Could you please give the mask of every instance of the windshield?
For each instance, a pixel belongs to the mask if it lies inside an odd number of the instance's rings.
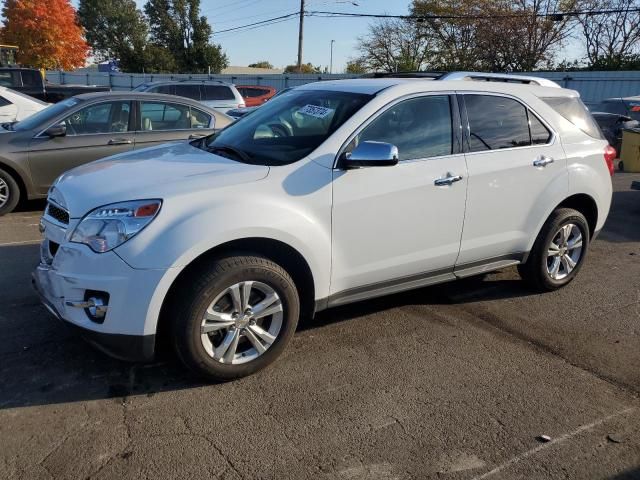
[[[12,128],[17,131],[24,131],[34,129],[40,127],[41,125],[53,120],[56,117],[71,107],[75,106],[81,102],[79,99],[72,97],[50,106],[26,118],[26,119],[12,125]]]
[[[241,118],[226,128],[208,137],[200,143],[200,147],[206,150],[248,163],[276,166],[291,163],[301,159],[313,151],[337,129],[374,96],[370,95],[336,91],[306,90],[295,89],[272,99],[250,114]]]

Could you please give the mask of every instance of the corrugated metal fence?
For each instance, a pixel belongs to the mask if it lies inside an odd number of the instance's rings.
[[[241,85],[265,85],[274,87],[278,90],[317,81],[335,79],[354,78],[358,75],[340,74],[301,74],[255,75],[154,74],[100,73],[96,72],[88,73],[48,71],[47,76],[48,80],[55,83],[95,85],[108,85],[114,90],[130,90],[143,83],[153,81],[179,79],[194,79],[201,80],[205,79],[220,80]],[[590,104],[596,103],[605,98],[636,95],[640,95],[640,71],[603,71],[601,72],[533,72],[529,74],[554,80],[564,87],[579,91],[585,103]]]
[[[356,78],[358,75],[340,74],[288,74],[266,75],[226,75],[218,74],[214,75],[200,74],[152,74],[102,73],[94,72],[90,73],[68,72],[48,71],[46,76],[49,81],[54,83],[110,86],[114,90],[130,90],[146,82],[184,79],[203,80],[219,80],[240,85],[264,85],[273,87],[279,90],[312,82],[324,80],[351,78]]]

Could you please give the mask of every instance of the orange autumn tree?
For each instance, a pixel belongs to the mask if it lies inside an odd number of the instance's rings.
[[[76,18],[76,12],[69,0],[6,0],[2,12],[4,19],[4,26],[0,34],[3,43],[19,46],[18,59],[19,63],[37,68],[70,70],[84,65],[89,49],[83,35],[83,29],[78,24]]]

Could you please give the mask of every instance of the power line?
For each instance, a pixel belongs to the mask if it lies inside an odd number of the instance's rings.
[[[218,31],[213,34],[215,35],[223,33],[234,31],[242,29],[249,27],[264,25],[265,26],[271,22],[278,20],[287,19],[295,16],[299,16],[299,12],[293,12],[288,14],[263,20],[262,21],[254,22],[249,24],[238,26]]]
[[[598,15],[605,15],[621,13],[640,13],[640,8],[630,8],[628,9],[590,10],[577,10],[562,12],[536,13],[521,13],[486,15],[402,15],[380,14],[354,13],[323,11],[305,11],[303,16],[313,16],[323,18],[389,18],[421,21],[439,19],[445,20],[462,19],[526,18],[533,16],[541,18],[548,17],[554,19],[561,19],[565,16],[574,16],[585,15],[589,16]],[[277,20],[287,19],[300,15],[300,12],[291,12],[291,13],[280,16],[267,19],[214,32],[214,35],[240,30],[249,27],[262,26],[266,26]]]
[[[304,15],[328,18],[388,18],[423,21],[426,20],[443,19],[444,20],[453,19],[520,18],[535,16],[536,17],[549,17],[555,19],[561,19],[565,16],[572,16],[587,15],[587,16],[623,13],[635,13],[640,12],[640,8],[629,8],[627,9],[589,10],[576,10],[563,12],[531,13],[524,12],[500,14],[482,15],[404,15],[378,14],[356,13],[324,11],[306,11]]]

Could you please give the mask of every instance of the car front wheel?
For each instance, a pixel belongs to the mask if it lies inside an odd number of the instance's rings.
[[[225,381],[249,375],[269,365],[281,354],[295,331],[299,315],[299,300],[297,290],[292,279],[284,269],[267,258],[251,255],[237,255],[217,260],[193,276],[175,300],[172,315],[173,340],[178,355],[186,366],[209,379]]]
[[[551,291],[562,287],[573,280],[584,262],[589,245],[590,237],[588,224],[584,216],[578,211],[567,208],[562,208],[553,212],[543,227],[536,240],[527,262],[518,267],[521,277],[536,289],[542,291]]]
[[[18,184],[12,176],[4,170],[0,169],[0,216],[1,216],[14,210],[18,203],[20,198],[20,192]]]

